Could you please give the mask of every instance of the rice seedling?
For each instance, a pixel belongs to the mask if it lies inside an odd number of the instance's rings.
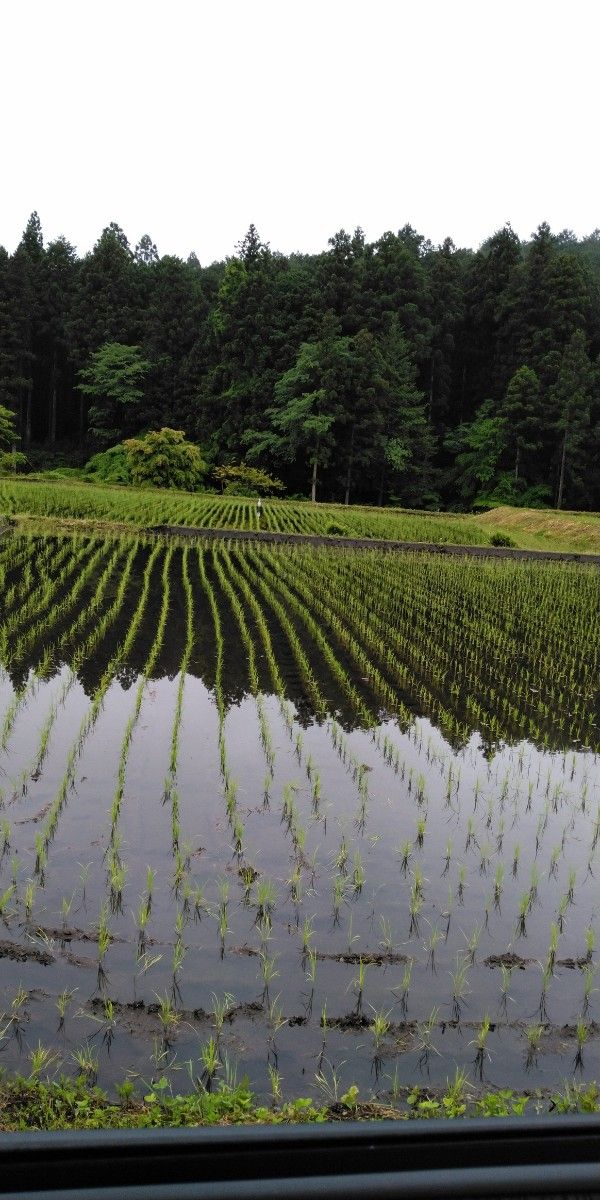
[[[491,1058],[487,1045],[489,1034],[492,1027],[490,1017],[486,1014],[477,1030],[475,1038],[469,1044],[475,1046],[476,1052],[474,1066],[479,1079],[483,1079],[483,1071],[486,1057],[489,1061]]]
[[[586,958],[589,963],[592,959],[595,947],[595,932],[592,926],[590,925],[586,926],[585,935]]]
[[[98,1055],[88,1042],[82,1047],[76,1048],[71,1055],[72,1060],[85,1078],[87,1083],[91,1085],[95,1083],[98,1075],[99,1065]]]
[[[428,1067],[429,1059],[432,1052],[440,1054],[439,1050],[433,1045],[433,1034],[438,1025],[439,1019],[439,1009],[434,1007],[428,1019],[424,1022],[418,1024],[417,1043],[416,1047],[419,1051],[419,1055],[418,1064],[421,1070]]]
[[[583,1070],[583,1063],[584,1049],[589,1037],[589,1028],[582,1015],[576,1021],[575,1032],[577,1047],[574,1063],[574,1070]]]
[[[180,1016],[171,999],[167,994],[163,995],[156,994],[156,999],[158,1003],[158,1010],[157,1015],[161,1024],[163,1044],[166,1048],[170,1046],[176,1033],[180,1023]]]
[[[265,949],[261,948],[259,952],[260,973],[263,981],[263,1000],[268,999],[270,985],[279,975],[276,964],[278,955],[269,955]]]
[[[467,996],[471,990],[469,983],[469,973],[472,962],[470,958],[463,955],[457,955],[455,971],[451,972],[452,986],[452,1019],[459,1022],[463,1005]]]
[[[392,1010],[386,1012],[383,1010],[378,1011],[373,1008],[373,1018],[370,1027],[373,1037],[375,1054],[378,1055],[380,1051],[385,1038],[390,1028],[390,1023],[389,1018]]]
[[[438,945],[443,939],[443,935],[437,926],[434,926],[424,944],[424,948],[427,956],[427,965],[434,973],[436,969],[436,963],[435,959],[436,949]]]
[[[363,996],[366,979],[366,968],[361,956],[359,958],[357,975],[350,982],[349,987],[354,993],[356,1001],[355,1010],[358,1015],[362,1012]]]
[[[59,1062],[61,1057],[59,1052],[49,1047],[44,1047],[40,1041],[38,1045],[30,1050],[29,1055],[31,1066],[30,1079],[37,1079],[43,1072],[47,1073],[53,1066]]]
[[[544,1024],[537,1023],[526,1027],[525,1034],[527,1043],[526,1060],[526,1070],[529,1070],[537,1064],[540,1042],[545,1030]]]
[[[597,965],[592,965],[590,962],[586,962],[582,969],[582,973],[584,982],[584,994],[582,1010],[582,1016],[587,1016],[589,1009],[591,997],[598,989],[593,986],[596,975],[599,969]]]
[[[409,995],[412,977],[413,965],[413,960],[409,959],[405,964],[401,983],[399,989],[391,989],[395,995],[398,990],[400,991],[400,1004],[403,1015],[406,1015]]]
[[[58,1031],[60,1032],[64,1027],[66,1015],[76,990],[76,988],[70,989],[65,988],[60,993],[55,1002],[59,1017]]]

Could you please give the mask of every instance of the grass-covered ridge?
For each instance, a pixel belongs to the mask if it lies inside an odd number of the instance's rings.
[[[129,1080],[117,1086],[113,1099],[104,1090],[89,1083],[84,1076],[41,1079],[34,1075],[0,1079],[0,1133],[34,1131],[138,1129],[253,1125],[314,1124],[347,1120],[380,1121],[441,1118],[448,1119],[600,1112],[600,1090],[595,1082],[582,1085],[567,1083],[553,1091],[518,1092],[511,1089],[489,1090],[475,1087],[459,1073],[441,1089],[402,1087],[391,1101],[363,1098],[354,1084],[337,1098],[330,1096],[321,1103],[305,1096],[284,1102],[274,1099],[270,1105],[259,1104],[246,1083],[233,1086],[222,1085],[214,1092],[201,1088],[189,1095],[174,1094],[164,1078],[139,1090]]]
[[[237,530],[266,530],[279,532],[464,545],[489,545],[496,534],[507,536],[513,545],[520,548],[600,553],[600,516],[592,514],[501,508],[479,515],[340,505],[290,500],[265,500],[260,518],[255,499],[90,483],[77,480],[0,478],[0,516],[90,522],[95,524],[141,528],[163,524],[202,528],[219,528]]]

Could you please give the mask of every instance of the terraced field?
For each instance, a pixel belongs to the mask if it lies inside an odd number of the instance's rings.
[[[38,517],[108,522],[144,527],[166,525],[239,530],[269,530],[280,532],[326,535],[338,533],[351,537],[387,538],[413,541],[470,544],[489,544],[491,530],[482,531],[474,521],[459,515],[321,504],[316,505],[288,500],[265,500],[259,517],[256,501],[245,498],[169,491],[102,486],[78,482],[40,481],[30,482],[26,479],[0,479],[0,514],[26,514]]]
[[[166,1079],[179,1089],[247,1073],[259,1093],[337,1092],[353,1083],[382,1095],[413,1082],[443,1082],[458,1068],[491,1085],[556,1087],[566,1076],[599,1077],[600,1053],[596,971],[598,842],[600,835],[600,575],[595,568],[559,563],[521,563],[225,541],[208,545],[131,536],[28,536],[14,532],[0,541],[0,916],[0,1054],[6,1067],[73,1071],[112,1085],[128,1072],[146,1081]]]

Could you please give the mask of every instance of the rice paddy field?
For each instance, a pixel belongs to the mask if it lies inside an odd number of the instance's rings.
[[[344,548],[166,540],[132,534],[38,536],[15,531],[0,540],[0,1063],[11,1070],[80,1073],[110,1088],[125,1077],[182,1091],[247,1075],[258,1096],[338,1095],[353,1084],[382,1098],[414,1084],[441,1086],[459,1070],[486,1087],[554,1088],[566,1079],[600,1080],[599,920],[600,812],[600,575],[593,565],[472,559]],[[152,521],[183,521],[175,496]],[[189,523],[201,524],[212,497],[200,498]]]
[[[482,531],[475,522],[461,515],[366,507],[319,504],[288,500],[264,500],[262,515],[258,514],[256,500],[242,497],[100,485],[75,481],[42,480],[34,481],[0,478],[0,513],[9,515],[24,514],[34,517],[118,523],[140,528],[159,525],[186,526],[205,529],[220,528],[231,530],[265,530],[277,532],[324,535],[337,532],[351,537],[388,538],[413,541],[468,544],[489,543],[489,531]]]

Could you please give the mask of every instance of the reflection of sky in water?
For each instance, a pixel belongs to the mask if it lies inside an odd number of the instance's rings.
[[[264,707],[275,754],[274,776],[269,782],[255,699],[246,693],[226,714],[225,735],[230,774],[237,786],[237,813],[243,825],[243,862],[273,882],[277,898],[267,950],[276,971],[268,993],[286,1015],[306,1022],[282,1027],[274,1038],[287,1091],[310,1091],[323,1045],[322,1010],[335,1019],[356,1008],[357,965],[319,958],[313,986],[308,979],[300,932],[306,919],[320,955],[392,953],[414,959],[405,1019],[423,1023],[436,1008],[435,1052],[420,1067],[438,1082],[474,1060],[474,1027],[486,1013],[499,1024],[490,1035],[486,1077],[495,1084],[554,1085],[571,1072],[576,1042],[561,1030],[583,1012],[584,972],[557,965],[546,996],[548,1029],[535,1068],[525,1077],[525,1026],[539,1021],[540,987],[552,926],[575,871],[573,903],[567,903],[556,959],[580,959],[586,954],[586,926],[598,931],[595,830],[600,804],[600,769],[593,753],[541,751],[525,742],[485,757],[476,734],[458,755],[426,718],[419,718],[406,734],[392,720],[372,731],[293,720],[289,731],[278,698],[266,695]],[[0,937],[27,946],[35,925],[53,931],[61,927],[63,899],[70,905],[66,925],[92,932],[107,893],[106,856],[121,739],[134,703],[135,688],[113,681],[76,764],[75,787],[69,792],[49,854],[45,886],[38,888],[30,927],[24,922],[24,894],[34,869],[35,843],[89,702],[79,682],[63,668],[52,680],[35,684],[15,719],[1,763],[2,812],[10,844],[1,860],[0,893],[17,877],[15,909]],[[254,889],[246,899],[226,810],[218,755],[218,718],[212,695],[200,677],[187,677],[176,784],[182,854],[189,884],[202,887],[206,908],[183,926],[186,950],[177,1003],[188,1013],[213,1007],[213,995],[229,993],[246,1005],[263,997]],[[170,988],[176,913],[184,899],[173,888],[172,807],[165,794],[178,676],[149,680],[130,748],[118,833],[127,874],[122,910],[109,918],[116,939],[106,957],[107,994],[125,1004],[141,998],[149,1005]],[[120,1078],[129,1065],[149,1075],[153,1019],[141,1028],[122,1015],[109,1054],[88,1007],[96,988],[97,947],[93,941],[73,940],[66,950],[52,931],[52,966],[2,959],[0,1002],[6,1010],[18,984],[36,991],[27,1008],[22,1047],[10,1036],[2,1048],[2,1062],[14,1067],[38,1040],[70,1050],[94,1034],[105,1082]],[[227,1026],[226,1044],[259,1089],[267,1088],[268,1022],[265,1014],[245,1012]],[[372,1034],[329,1029],[324,1057],[341,1068],[342,1081],[374,1086]],[[362,1012],[382,1011],[399,1024],[403,962],[367,966]],[[396,1070],[401,1083],[420,1078],[418,1029],[386,1037],[380,1089]],[[145,974],[137,968],[136,912],[143,897],[148,864],[157,870],[146,951],[154,961]],[[451,1028],[453,971],[475,933],[476,944],[459,1028]],[[175,1047],[179,1062],[196,1055],[211,1026],[183,1021]],[[510,950],[532,963],[511,973],[505,1012],[501,1007],[501,972],[483,960]],[[31,779],[41,730],[53,701],[61,698],[42,771]],[[56,997],[63,988],[76,989],[64,1034],[57,1035]],[[423,905],[411,932],[410,897],[416,871],[422,875]],[[598,1074],[600,1044],[592,1037],[584,1051],[584,1076]],[[518,933],[519,905],[538,880],[523,936]],[[15,693],[5,673],[0,680],[0,711],[5,713]],[[221,955],[217,916],[227,891],[227,930]],[[401,846],[412,843],[407,870],[402,872]],[[282,820],[284,798],[292,799],[292,819]],[[504,872],[499,897],[493,899],[497,868]],[[600,1015],[593,993],[587,1019]],[[343,875],[336,911],[334,879]],[[422,847],[418,843],[418,820],[425,820]],[[300,895],[292,899],[295,873]],[[352,884],[364,872],[361,891]]]

